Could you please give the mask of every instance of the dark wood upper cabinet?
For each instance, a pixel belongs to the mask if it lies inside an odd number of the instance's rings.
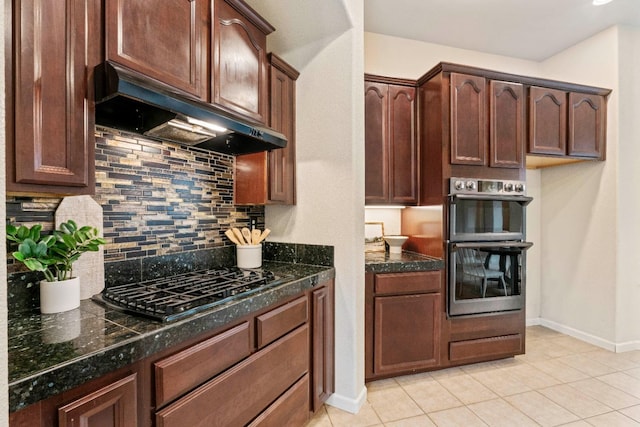
[[[106,58],[202,99],[206,100],[208,95],[207,85],[208,26],[209,0],[164,0],[160,3],[154,0],[107,0],[105,5],[106,47]]]
[[[269,202],[273,203],[294,205],[296,200],[296,174],[295,170],[296,158],[295,117],[296,95],[295,82],[300,73],[274,54],[270,53],[269,57],[270,69],[269,67],[270,85],[269,97],[270,105],[270,127],[280,132],[286,136],[288,141],[286,147],[268,152]]]
[[[486,110],[486,83],[483,77],[455,73],[451,73],[450,79],[451,83],[450,97],[451,113],[450,121],[451,143],[451,164],[470,165],[478,165],[482,166],[487,164],[487,139]]]
[[[296,201],[296,173],[295,169],[296,157],[295,118],[295,82],[300,73],[273,53],[268,54],[269,64],[270,89],[269,94],[270,105],[269,126],[287,136],[287,144],[285,148],[245,155],[236,156],[235,169],[235,185],[234,200],[235,204],[248,205],[280,204],[285,205],[294,205]]]
[[[522,84],[491,80],[489,84],[490,89],[489,108],[489,150],[490,154],[489,163],[490,167],[517,168],[523,167],[524,149],[524,89]]]
[[[389,85],[389,171],[390,201],[395,203],[410,204],[415,204],[417,200],[417,145],[415,133],[416,124],[415,105],[415,87]]]
[[[529,141],[528,152],[534,154],[566,155],[567,131],[567,91],[533,86],[529,89]]]
[[[383,203],[388,201],[389,197],[388,170],[389,166],[388,155],[388,143],[387,130],[389,125],[388,120],[388,84],[365,82],[365,199],[367,203]]]
[[[266,49],[266,36],[275,29],[241,0],[214,0],[212,19],[212,50],[211,59],[212,69],[211,74],[212,102],[233,112],[238,113],[262,123],[266,123],[268,107],[267,97],[268,91],[268,65]]]
[[[569,109],[568,114],[568,139],[567,154],[571,156],[590,157],[604,159],[605,132],[606,130],[606,100],[604,96],[571,92],[569,95],[568,105]]]
[[[580,157],[604,160],[604,152],[606,136],[606,99],[605,95],[551,89],[539,87],[531,87],[529,95],[529,153],[562,156]]]
[[[365,204],[398,204],[411,205],[417,203],[418,174],[417,169],[416,109],[415,83],[406,81],[401,84],[393,84],[397,80],[373,76],[365,76]]]
[[[29,1],[16,0],[12,4],[12,19],[7,18],[6,25],[12,30],[13,39],[7,58],[7,130],[8,134],[7,153],[7,191],[21,193],[91,194],[95,191],[94,160],[94,117],[92,75],[93,67],[100,62],[100,6],[98,1],[66,0],[55,3],[41,0]]]

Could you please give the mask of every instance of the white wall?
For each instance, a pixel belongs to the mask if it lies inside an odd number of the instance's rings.
[[[8,361],[7,344],[0,346],[0,425],[8,425]],[[0,200],[5,200],[6,177],[4,172],[6,163],[5,154],[5,97],[0,95],[0,165],[2,165],[0,176]],[[7,297],[6,293],[7,289],[6,285],[0,288],[0,343],[8,343],[7,330]],[[7,32],[3,32],[1,37],[2,41],[0,44],[0,94],[4,95],[5,91],[4,37]],[[6,224],[6,203],[0,203],[0,224]],[[6,266],[6,245],[3,244],[0,250],[0,265]],[[7,284],[7,273],[6,268],[0,268],[0,283]],[[4,242],[6,239],[5,227],[0,227],[0,241]],[[0,8],[0,22],[4,22],[5,8]]]
[[[608,125],[606,162],[588,162],[544,169],[542,173],[542,187],[543,203],[541,212],[543,252],[541,260],[541,317],[551,326],[611,349],[616,341],[616,324],[615,319],[617,283],[617,240],[619,226],[616,215],[617,204],[618,164],[618,139],[617,133],[619,88],[617,83],[618,61],[618,33],[616,28],[611,28],[580,43],[541,63],[543,73],[550,78],[571,81],[614,89],[608,104]]]

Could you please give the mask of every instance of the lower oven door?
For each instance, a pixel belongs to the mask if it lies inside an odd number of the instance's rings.
[[[457,242],[449,244],[448,253],[449,270],[448,275],[448,312],[450,316],[455,316],[517,310],[524,308],[526,259],[525,255],[528,248],[532,246],[531,242],[511,241],[501,242]]]

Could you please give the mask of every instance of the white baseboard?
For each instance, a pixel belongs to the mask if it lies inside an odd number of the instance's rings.
[[[636,342],[619,344],[567,326],[561,324],[553,321],[541,318],[539,325],[543,326],[556,331],[605,349],[614,352],[619,352],[639,349],[640,342]]]
[[[337,408],[354,414],[358,413],[363,404],[366,402],[367,390],[364,386],[358,396],[354,399],[341,395],[337,393],[332,394],[327,401],[326,404]]]
[[[615,352],[618,353],[637,350],[640,350],[640,341],[628,341],[630,342],[618,343],[617,342],[616,347]]]
[[[530,318],[532,319],[527,318],[526,321],[526,326],[536,326],[541,325],[541,319],[539,318]]]

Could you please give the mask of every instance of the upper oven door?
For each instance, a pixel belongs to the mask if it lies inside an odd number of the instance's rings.
[[[532,197],[509,195],[463,194],[449,195],[449,225],[450,233],[449,240],[453,242],[472,241],[494,241],[523,240],[525,236],[525,219],[526,205],[532,201]]]

